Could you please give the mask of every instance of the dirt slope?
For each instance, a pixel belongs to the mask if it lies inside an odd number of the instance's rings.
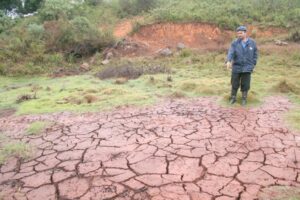
[[[126,20],[117,25],[114,32],[115,37],[120,38],[124,38],[127,42],[125,48],[118,48],[121,55],[140,55],[141,53],[146,54],[153,54],[159,50],[167,47],[175,49],[178,43],[183,43],[186,47],[201,50],[210,51],[226,49],[231,41],[235,36],[234,31],[225,30],[221,29],[215,25],[202,23],[159,23],[142,26],[136,33],[129,35],[132,31],[134,24],[138,20],[134,19]],[[267,38],[286,33],[286,31],[278,28],[269,28],[263,29],[252,26],[248,26],[250,37],[263,38]],[[135,45],[128,45],[133,44]]]

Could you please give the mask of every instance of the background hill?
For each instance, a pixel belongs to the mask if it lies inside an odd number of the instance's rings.
[[[212,1],[206,0],[199,1],[194,0],[87,0],[83,2],[74,0],[29,0],[23,1],[19,0],[9,1],[5,0],[0,2],[0,74],[7,75],[38,74],[55,71],[59,66],[72,67],[77,62],[98,52],[100,53],[107,47],[112,46],[120,39],[114,37],[112,33],[116,24],[125,19],[137,16],[143,19],[133,25],[133,31],[137,31],[142,25],[160,22],[199,22],[212,24],[220,29],[231,30],[240,24],[254,25],[258,27],[279,27],[289,32],[291,37],[295,40],[299,40],[300,12],[300,0],[221,0]],[[13,20],[6,15],[14,9],[21,16]],[[22,15],[37,11],[34,16],[28,17]]]

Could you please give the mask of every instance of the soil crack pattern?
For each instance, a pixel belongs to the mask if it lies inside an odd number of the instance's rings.
[[[264,104],[255,108],[227,108],[217,105],[217,97],[205,97],[190,99],[167,100],[157,105],[144,108],[125,107],[117,110],[107,112],[78,114],[62,113],[40,115],[12,116],[0,119],[0,125],[1,129],[15,139],[28,143],[35,148],[35,152],[30,159],[22,160],[13,157],[0,167],[0,192],[3,199],[11,199],[66,200],[71,199],[90,200],[119,200],[124,199],[133,200],[161,200],[165,199],[192,200],[258,199],[259,193],[266,188],[276,186],[283,186],[300,187],[300,134],[288,129],[283,122],[283,115],[292,105],[286,97],[277,96],[266,98]],[[30,135],[22,134],[27,124],[37,120],[46,120],[56,122],[41,135]]]

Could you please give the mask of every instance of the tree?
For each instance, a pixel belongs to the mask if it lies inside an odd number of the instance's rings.
[[[4,12],[0,10],[0,34],[11,27],[12,25],[13,27],[14,21],[12,19],[7,16],[6,16]]]
[[[22,8],[22,13],[30,13],[34,12],[39,9],[43,1],[44,0],[26,0],[25,3],[23,10]]]
[[[14,9],[18,9],[18,8],[22,7],[22,2],[19,0],[1,0],[0,3],[0,9],[5,11]]]
[[[43,0],[1,0],[0,3],[0,10],[9,11],[16,9],[16,12],[19,13],[24,14],[31,13],[35,11],[40,7]]]

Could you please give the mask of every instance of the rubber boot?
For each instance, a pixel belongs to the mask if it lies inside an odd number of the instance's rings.
[[[247,91],[243,91],[242,94],[242,100],[241,104],[242,106],[246,106],[247,104]]]
[[[232,89],[230,100],[229,102],[231,105],[235,103],[236,101],[236,95],[237,91],[233,90]]]

